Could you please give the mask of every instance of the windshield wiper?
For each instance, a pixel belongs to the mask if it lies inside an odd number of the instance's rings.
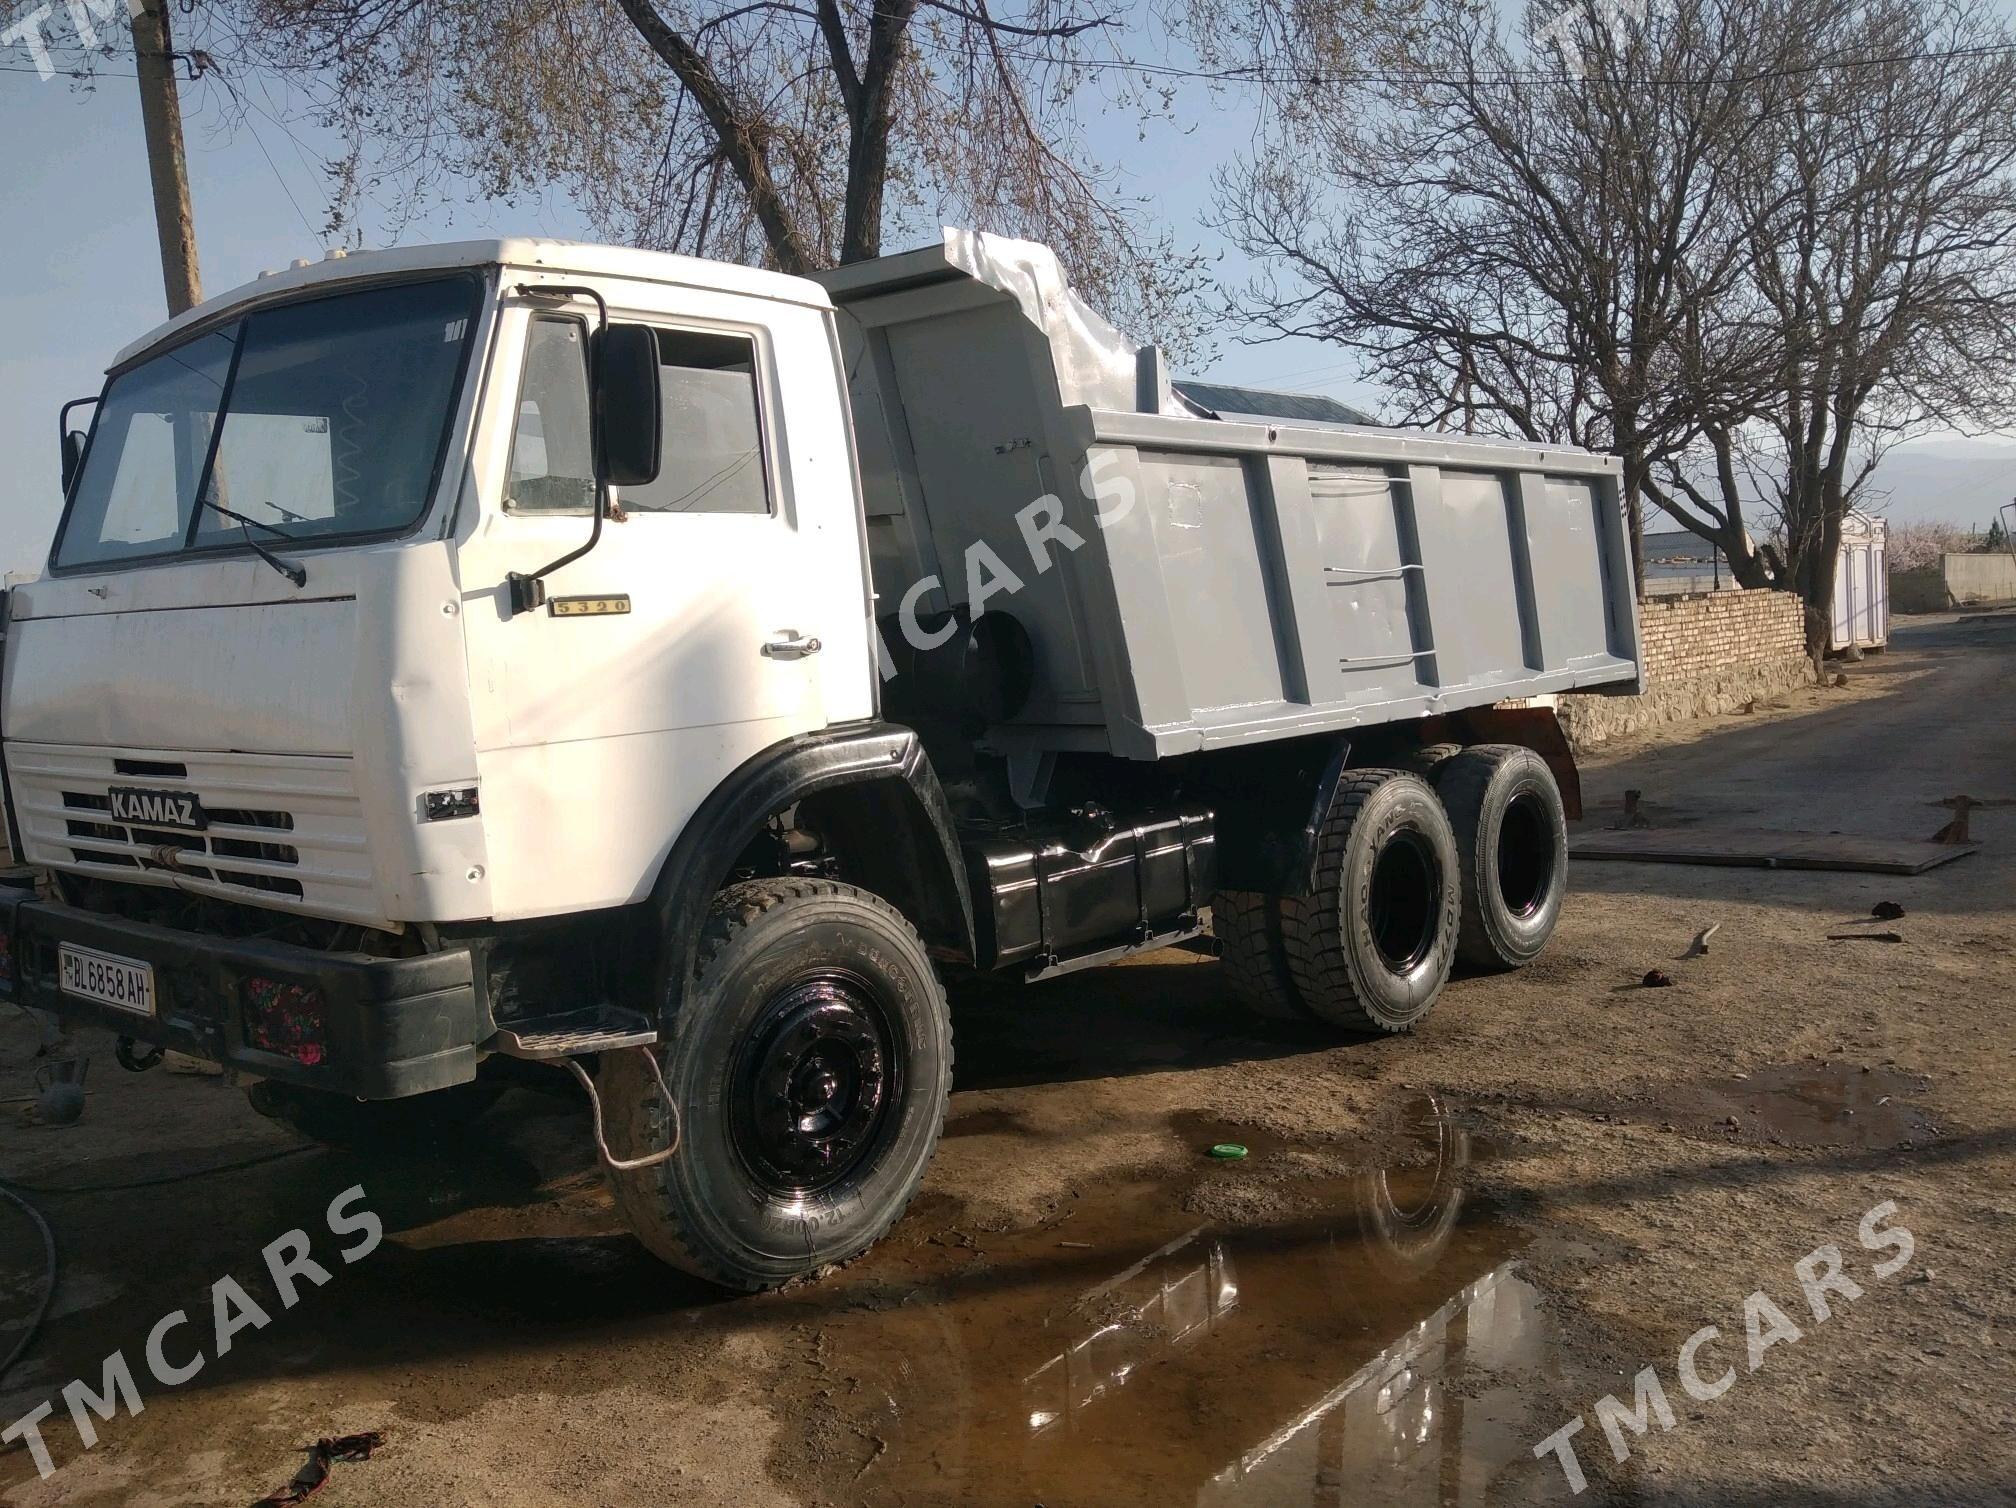
[[[307,575],[304,567],[283,560],[257,542],[251,535],[251,529],[258,528],[286,540],[294,540],[294,536],[277,527],[231,509],[205,495],[197,499],[200,505],[239,523],[247,545],[256,555],[289,580],[298,588],[306,585]]]

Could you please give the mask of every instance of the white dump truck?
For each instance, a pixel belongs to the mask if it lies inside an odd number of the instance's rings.
[[[63,410],[64,511],[41,578],[10,593],[0,723],[11,843],[39,883],[0,885],[0,995],[115,1033],[132,1067],[171,1047],[243,1071],[261,1108],[327,1140],[423,1138],[476,1113],[523,1059],[562,1066],[583,1084],[621,1208],[651,1251],[724,1286],[765,1288],[863,1250],[901,1214],[937,1144],[953,1063],[945,970],[1007,971],[1033,982],[1214,930],[1229,992],[1257,1010],[1375,1033],[1414,1028],[1458,961],[1516,968],[1546,943],[1562,903],[1575,774],[1547,695],[1638,683],[1637,617],[1615,461],[1583,452],[1211,412],[1178,395],[1155,347],[1137,347],[1079,302],[1042,246],[948,231],[942,244],[806,280],[646,251],[518,238],[328,257],[211,299],[120,352],[99,395]]]

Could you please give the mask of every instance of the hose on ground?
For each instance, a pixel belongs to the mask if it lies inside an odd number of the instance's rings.
[[[239,1161],[164,1174],[136,1180],[85,1185],[30,1185],[11,1180],[0,1183],[0,1189],[11,1188],[24,1193],[47,1197],[123,1192],[178,1183],[208,1176],[243,1170],[318,1149],[305,1144],[280,1148]]]
[[[38,1334],[51,1306],[57,1282],[58,1260],[56,1244],[52,1229],[44,1216],[33,1204],[5,1184],[0,1182],[0,1195],[21,1209],[39,1229],[45,1250],[45,1281],[42,1294],[27,1328],[4,1360],[0,1360],[0,1382],[4,1380],[15,1364],[25,1353]]]

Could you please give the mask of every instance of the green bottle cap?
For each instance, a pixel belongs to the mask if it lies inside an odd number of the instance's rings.
[[[1208,1156],[1222,1160],[1235,1160],[1244,1159],[1248,1154],[1248,1150],[1244,1145],[1229,1142],[1215,1144],[1209,1148]]]

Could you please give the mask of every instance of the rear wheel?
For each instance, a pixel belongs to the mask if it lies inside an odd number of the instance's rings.
[[[1348,772],[1340,782],[1319,836],[1316,884],[1308,897],[1282,897],[1279,908],[1284,952],[1301,1000],[1315,1016],[1355,1030],[1392,1033],[1410,1030],[1433,1005],[1447,979],[1454,957],[1460,901],[1457,854],[1449,822],[1437,797],[1420,777],[1403,771],[1373,769]]]
[[[1455,833],[1462,876],[1463,905],[1457,952],[1465,966],[1483,970],[1515,970],[1537,957],[1557,925],[1567,885],[1567,839],[1564,808],[1556,781],[1544,760],[1532,750],[1519,745],[1478,745],[1465,750],[1446,764],[1437,785]]]
[[[680,1122],[681,1150],[661,1166],[610,1174],[617,1202],[639,1240],[663,1261],[723,1286],[751,1291],[774,1286],[861,1253],[898,1219],[916,1191],[937,1144],[950,1085],[952,1046],[947,1002],[920,937],[896,909],[871,893],[833,881],[789,878],[747,882],[722,891],[704,929],[696,968],[659,1049]],[[597,1080],[618,1157],[667,1144],[670,1118],[649,1067],[635,1052],[606,1055]]]
[[[1264,892],[1227,890],[1214,893],[1211,906],[1213,932],[1221,947],[1220,959],[1234,995],[1251,1010],[1272,1020],[1307,1021],[1312,1017],[1298,995],[1282,941],[1277,897]]]
[[[1442,768],[1465,748],[1461,743],[1445,742],[1425,745],[1409,753],[1401,763],[1401,767],[1419,776],[1433,786],[1438,785]]]

